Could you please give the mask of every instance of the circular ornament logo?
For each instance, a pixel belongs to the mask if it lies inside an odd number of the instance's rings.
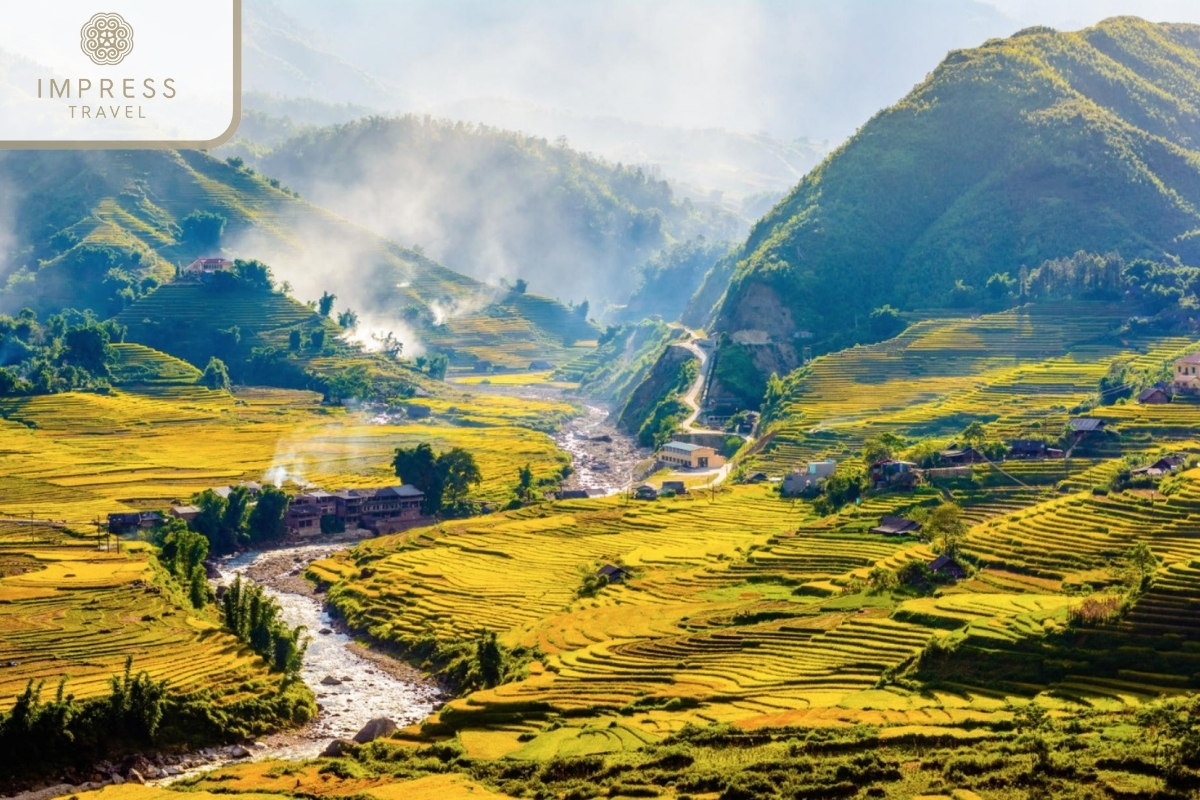
[[[133,50],[133,29],[118,13],[97,13],[81,28],[81,49],[96,65],[117,65]]]

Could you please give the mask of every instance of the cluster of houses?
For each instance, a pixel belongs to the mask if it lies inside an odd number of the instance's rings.
[[[344,489],[333,492],[309,490],[290,498],[284,520],[285,527],[290,535],[313,535],[321,532],[323,518],[336,523],[338,527],[366,529],[379,534],[391,533],[428,521],[420,514],[424,493],[409,484],[379,488],[359,489]],[[114,533],[127,533],[139,529],[153,528],[164,520],[160,512],[129,512],[108,514],[109,530]],[[168,511],[171,516],[191,522],[201,513],[196,505],[175,505]],[[255,498],[261,490],[261,485],[253,481],[240,483]],[[226,486],[213,489],[214,493],[227,498],[234,487]]]
[[[1172,380],[1160,382],[1144,389],[1136,397],[1136,401],[1141,404],[1166,404],[1172,402],[1176,394],[1200,395],[1200,352],[1181,357],[1173,362]]]

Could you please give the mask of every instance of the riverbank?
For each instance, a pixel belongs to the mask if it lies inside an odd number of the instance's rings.
[[[257,757],[301,759],[316,757],[333,738],[352,738],[371,718],[388,717],[402,727],[422,720],[439,707],[446,699],[442,688],[410,665],[364,647],[329,615],[320,596],[302,575],[308,564],[354,544],[357,538],[334,544],[300,545],[286,549],[247,553],[227,559],[218,566],[223,584],[231,583],[239,573],[259,584],[280,604],[281,618],[290,626],[304,625],[310,638],[300,676],[316,693],[319,715],[298,730],[265,739]]]

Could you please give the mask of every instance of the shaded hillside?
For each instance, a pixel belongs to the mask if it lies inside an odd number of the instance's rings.
[[[68,307],[92,309],[101,317],[117,315],[132,328],[131,337],[202,366],[222,349],[212,345],[233,324],[247,334],[242,361],[255,346],[287,347],[290,327],[270,323],[276,306],[312,322],[306,328],[330,327],[330,341],[342,331],[303,305],[327,292],[337,295],[333,317],[349,308],[358,313],[357,339],[371,345],[372,337],[393,331],[411,356],[425,346],[451,352],[489,345],[508,347],[510,336],[481,344],[467,316],[503,317],[522,331],[524,362],[548,358],[564,361],[563,343],[595,339],[599,332],[579,312],[546,298],[503,301],[509,292],[482,284],[311,204],[275,179],[264,176],[234,160],[222,161],[200,152],[12,152],[0,154],[0,278],[7,282],[0,294],[0,310],[14,312],[29,305],[43,315]],[[200,256],[257,258],[269,265],[280,288],[260,309],[251,298],[245,310],[221,307],[220,299],[195,303],[190,298],[200,287],[170,286],[179,268]],[[276,330],[270,341],[259,341],[250,331]]]
[[[1020,296],[1026,287],[1015,285],[1023,270],[1082,250],[1169,262],[1200,263],[1200,27],[1156,24],[1119,17],[1074,34],[1034,28],[972,50],[954,52],[904,100],[874,117],[756,225],[742,250],[721,267],[732,272],[726,295],[718,307],[719,329],[752,348],[758,369],[784,371],[798,365],[799,331],[810,330],[818,352],[870,338],[869,314],[887,303],[906,311],[943,306],[979,307],[993,294]],[[988,286],[990,277],[1008,272],[1008,276]]]
[[[684,336],[684,330],[660,322],[646,320],[636,323],[610,327],[599,340],[596,348],[558,369],[554,375],[555,379],[580,383],[580,393],[617,411],[625,407],[633,393],[645,380],[665,349],[671,342]]]
[[[554,299],[515,291],[501,291],[485,305],[455,309],[421,320],[421,336],[428,346],[448,355],[452,367],[466,367],[480,372],[497,367],[503,370],[547,369],[543,362],[556,367],[590,350],[592,344],[602,331],[587,319],[588,305],[569,306]]]
[[[0,192],[11,210],[3,237],[7,252],[0,254],[0,275],[9,281],[0,302],[8,310],[31,304],[41,312],[68,306],[91,308],[102,314],[114,313],[173,276],[177,267],[203,255],[239,255],[263,260],[305,300],[327,289],[337,292],[358,310],[383,314],[409,303],[448,302],[482,289],[478,283],[370,233],[304,201],[277,181],[195,151],[103,152],[62,151],[0,153]]]
[[[584,299],[624,301],[632,289],[634,268],[671,241],[703,235],[711,239],[734,236],[739,223],[736,215],[712,205],[676,201],[668,184],[636,168],[610,164],[549,141],[491,128],[412,117],[394,119],[372,118],[319,130],[304,130],[255,161],[261,170],[301,190],[308,198],[395,240],[420,245],[444,264],[482,279],[526,279],[533,290],[578,302]]]
[[[636,287],[626,306],[617,313],[618,319],[635,321],[658,315],[669,322],[679,319],[691,297],[701,286],[713,265],[731,249],[729,241],[709,242],[699,237],[692,240],[675,244],[665,249],[640,267]]]

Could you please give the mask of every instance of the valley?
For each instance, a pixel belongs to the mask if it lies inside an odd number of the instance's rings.
[[[1076,31],[1034,27],[949,53],[910,93],[877,113],[800,177],[801,145],[780,149],[780,173],[725,176],[728,184],[794,187],[754,222],[644,169],[521,132],[423,116],[362,116],[360,107],[310,106],[329,126],[254,113],[239,140],[221,151],[2,151],[0,159],[0,596],[0,792],[27,800],[210,800],[615,799],[1180,800],[1200,795],[1200,273],[1195,250],[1200,156],[1200,27],[1116,17]],[[284,34],[258,21],[256,49]],[[304,110],[301,100],[260,97],[271,108]]]

